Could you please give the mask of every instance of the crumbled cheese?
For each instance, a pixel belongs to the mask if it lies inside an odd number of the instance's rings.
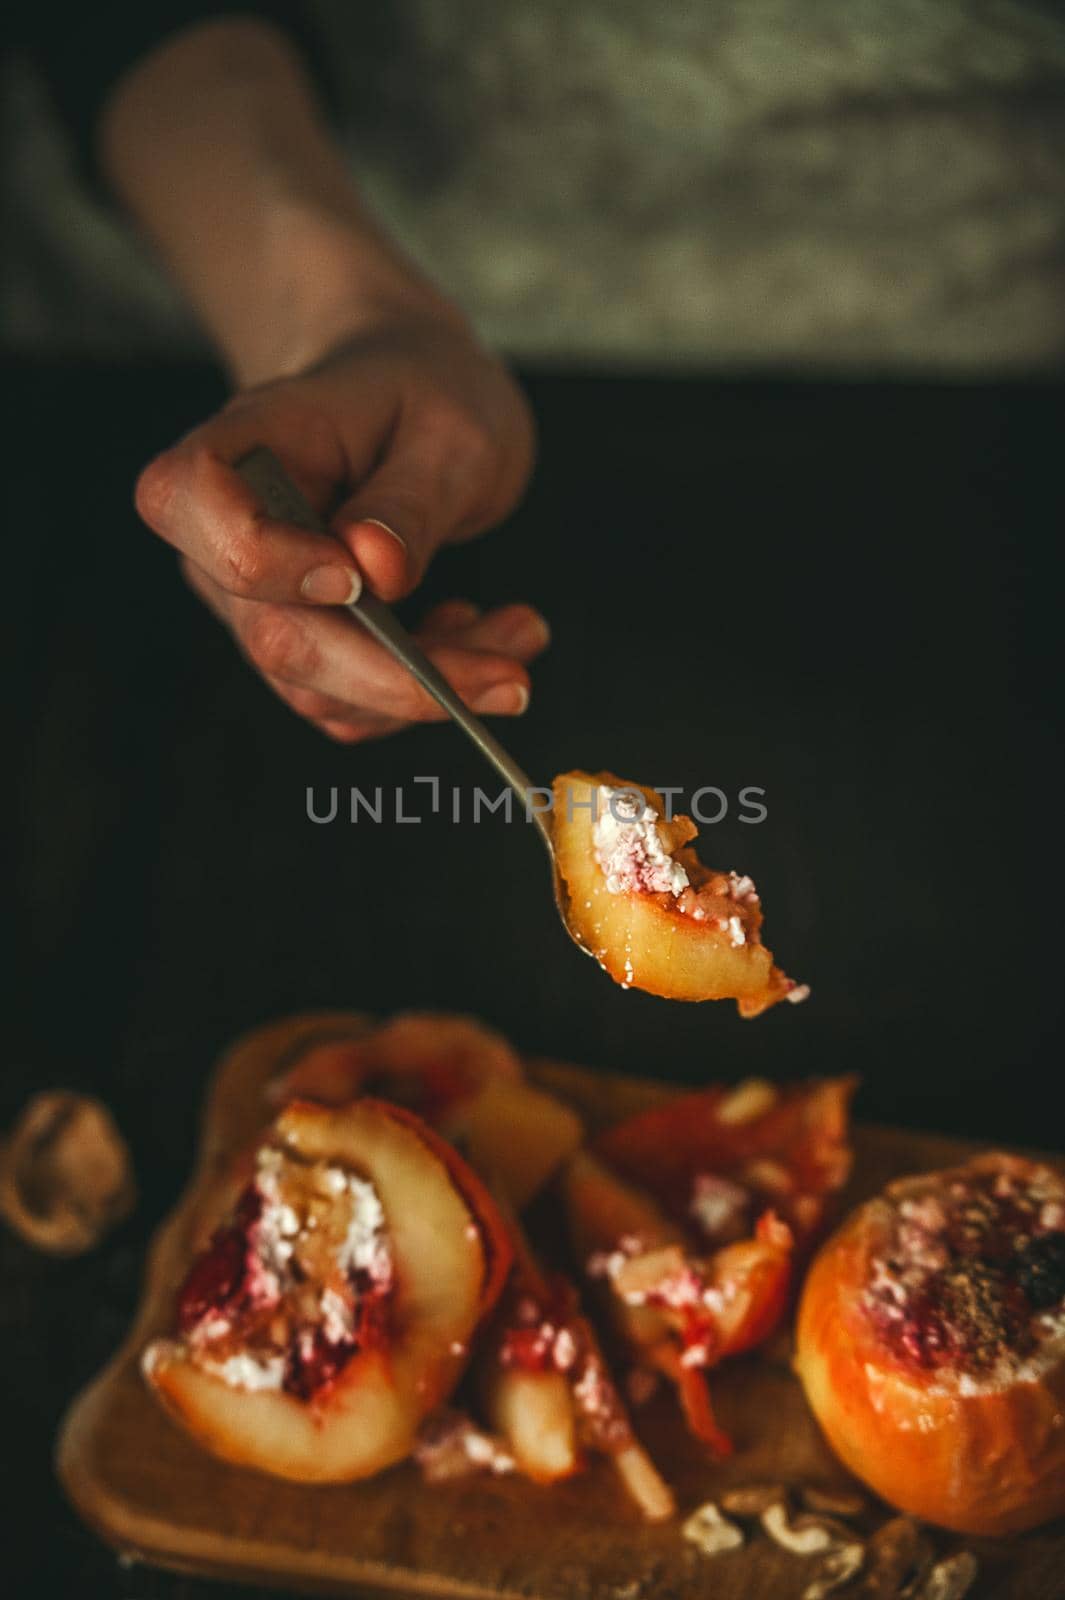
[[[580,1411],[584,1416],[592,1418],[609,1416],[612,1398],[599,1364],[592,1360],[585,1365],[572,1390],[574,1399]]]
[[[697,1368],[708,1364],[710,1352],[708,1346],[704,1343],[694,1343],[685,1348],[680,1356],[680,1364],[685,1367]]]
[[[553,1362],[557,1370],[565,1372],[574,1364],[578,1354],[577,1343],[571,1331],[564,1327],[557,1332],[552,1349]]]
[[[1032,1174],[984,1169],[940,1184],[934,1179],[915,1179],[888,1192],[884,1208],[887,1231],[884,1244],[872,1256],[861,1301],[882,1338],[928,1370],[930,1391],[980,1395],[1039,1378],[1065,1355],[1065,1294],[1048,1307],[1031,1306],[1025,1314],[1024,1288],[1028,1254],[1040,1238],[1039,1228],[1047,1207],[1061,1204],[1061,1182],[1046,1168]],[[1051,1226],[1058,1215],[1050,1209]]]
[[[258,1359],[245,1351],[230,1356],[220,1364],[204,1357],[199,1363],[205,1370],[220,1378],[228,1385],[249,1391],[277,1390],[281,1388],[284,1375],[285,1362],[283,1354],[271,1355]]]
[[[326,1167],[317,1176],[316,1185],[322,1193],[331,1197],[336,1197],[343,1194],[348,1185],[347,1175],[340,1168]]]
[[[630,891],[679,893],[690,884],[686,871],[663,847],[658,831],[656,812],[630,791],[599,785],[597,792],[597,813],[593,828],[593,843],[596,859],[604,875],[608,891],[615,894]]]
[[[515,1470],[516,1464],[514,1458],[489,1436],[471,1428],[463,1437],[463,1445],[468,1458],[474,1465],[487,1468],[496,1474],[506,1474]]]
[[[749,1190],[733,1180],[714,1174],[698,1174],[695,1179],[688,1211],[709,1239],[724,1243],[740,1236],[749,1216],[751,1196]]]
[[[515,1471],[516,1462],[498,1439],[479,1430],[467,1415],[458,1411],[442,1410],[429,1417],[422,1427],[412,1455],[430,1483],[446,1482],[465,1477],[477,1469],[486,1469],[498,1475]]]
[[[253,1251],[250,1291],[255,1303],[271,1303],[279,1297],[281,1284],[300,1232],[300,1222],[294,1210],[280,1199],[279,1177],[283,1162],[282,1152],[268,1145],[260,1150],[257,1157],[256,1185],[262,1200],[261,1212],[250,1233]]]
[[[372,1184],[353,1175],[343,1175],[346,1179],[347,1188],[353,1203],[353,1214],[347,1235],[338,1253],[338,1263],[344,1272],[366,1271],[373,1280],[382,1280],[390,1275],[391,1263],[385,1236],[385,1214],[379,1197]]]
[[[354,1326],[353,1308],[344,1298],[328,1287],[322,1294],[320,1304],[322,1319],[322,1330],[326,1339],[331,1343],[338,1344],[343,1342],[352,1335]]]
[[[242,1297],[255,1312],[275,1312],[271,1336],[275,1343],[285,1342],[276,1327],[304,1323],[292,1333],[293,1347],[304,1364],[313,1362],[319,1336],[331,1345],[350,1347],[355,1335],[357,1303],[367,1276],[373,1286],[387,1288],[393,1272],[383,1206],[373,1184],[334,1165],[318,1162],[308,1173],[311,1189],[337,1207],[334,1227],[347,1229],[334,1255],[339,1278],[330,1270],[318,1302],[318,1315],[309,1322],[303,1274],[295,1271],[295,1254],[317,1220],[311,1207],[296,1208],[289,1202],[300,1190],[285,1186],[286,1156],[276,1146],[266,1146],[257,1153],[255,1181],[258,1211],[247,1232],[247,1248]],[[186,1336],[185,1350],[197,1365],[238,1389],[260,1390],[281,1388],[285,1382],[286,1356],[283,1352],[223,1354],[232,1347],[233,1320],[224,1311],[209,1310]],[[285,1298],[294,1288],[299,1294],[298,1310],[288,1306]]]
[[[214,1312],[208,1312],[196,1326],[193,1332],[196,1339],[205,1342],[219,1339],[223,1337],[230,1331],[231,1323],[229,1318]]]

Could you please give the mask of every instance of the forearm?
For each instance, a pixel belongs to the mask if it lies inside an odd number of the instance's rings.
[[[100,128],[101,161],[108,179],[198,313],[238,384],[244,386],[300,370],[342,340],[397,316],[426,315],[462,321],[458,313],[389,241],[362,208],[344,164],[323,123],[300,59],[282,35],[265,23],[240,19],[201,25],[167,42],[118,83]]]

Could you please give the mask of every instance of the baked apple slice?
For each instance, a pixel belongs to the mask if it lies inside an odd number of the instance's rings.
[[[761,938],[762,910],[753,882],[748,877],[706,869],[689,846],[698,831],[689,817],[665,819],[657,792],[605,772],[594,775],[575,770],[557,777],[553,786],[553,828],[559,868],[569,894],[568,919],[582,943],[616,982],[666,998],[693,1001],[735,998],[742,1016],[753,1017],[784,998],[796,1003],[809,995],[808,987],[797,984],[776,967]]]
[[[522,1211],[583,1139],[582,1123],[571,1107],[524,1081],[520,1061],[500,1034],[467,1017],[413,1013],[400,1015],[359,1038],[327,1040],[314,1045],[271,1086],[271,1100],[278,1105],[295,1095],[338,1106],[364,1093],[407,1106],[463,1150],[472,1165],[499,1187],[511,1206]]]
[[[799,1310],[796,1365],[814,1414],[842,1462],[886,1500],[921,1519],[967,1533],[998,1534],[1024,1530],[1065,1512],[1065,1176],[1045,1164],[991,1153],[961,1167],[893,1183],[880,1197],[859,1208],[820,1252],[809,1271]]]
[[[544,1275],[518,1223],[512,1225],[515,1266],[478,1361],[482,1394],[490,1424],[498,1431],[521,1472],[535,1481],[549,1484],[581,1470],[584,1450],[607,1456],[613,1463],[627,1492],[648,1520],[664,1520],[676,1510],[672,1494],[638,1440],[591,1324],[581,1310],[575,1286],[561,1274]]]
[[[151,1343],[142,1362],[148,1381],[167,1409],[208,1449],[227,1460],[307,1483],[346,1481],[374,1474],[410,1453],[421,1420],[450,1393],[461,1373],[471,1336],[499,1293],[511,1259],[506,1231],[483,1185],[448,1145],[408,1111],[364,1098],[339,1110],[296,1101],[281,1114],[255,1156],[254,1173],[178,1292],[176,1336]]]
[[[849,1139],[849,1107],[858,1079],[846,1077],[779,1086],[754,1078],[733,1087],[717,1085],[682,1096],[613,1125],[596,1139],[594,1149],[614,1171],[650,1192],[671,1216],[688,1229],[694,1227],[706,1245],[718,1247],[750,1235],[757,1214],[770,1206],[787,1224],[801,1247],[821,1228],[827,1206],[849,1177],[852,1161]]]
[[[787,1226],[768,1210],[755,1222],[753,1235],[705,1255],[693,1250],[676,1224],[644,1193],[620,1179],[594,1157],[583,1152],[568,1163],[563,1190],[573,1242],[590,1276],[607,1286],[609,1308],[616,1327],[641,1365],[662,1372],[675,1384],[690,1430],[717,1455],[728,1455],[732,1445],[715,1420],[705,1374],[723,1360],[761,1344],[777,1328],[786,1308],[791,1275],[792,1236]]]
[[[426,1121],[436,1121],[455,1104],[467,1099],[494,1078],[518,1083],[523,1077],[520,1060],[503,1036],[476,1019],[458,1014],[405,1012],[356,1035],[336,1034],[311,1043],[271,1082],[267,1095],[277,1107],[296,1097],[326,1104],[340,1105],[364,1093],[405,1103]]]

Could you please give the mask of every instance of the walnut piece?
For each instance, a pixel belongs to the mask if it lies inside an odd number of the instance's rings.
[[[780,1484],[753,1484],[730,1489],[723,1494],[721,1502],[726,1511],[737,1516],[749,1518],[759,1518],[772,1506],[786,1502],[786,1491]]]
[[[820,1564],[814,1577],[803,1591],[803,1600],[821,1600],[851,1582],[861,1570],[865,1560],[865,1545],[859,1541],[837,1546],[826,1554]]]
[[[41,1250],[60,1255],[76,1255],[91,1249],[132,1209],[136,1193],[129,1150],[105,1106],[93,1099],[62,1090],[37,1094],[23,1110],[0,1153],[0,1212],[25,1241]]]
[[[792,1520],[787,1504],[781,1500],[767,1507],[761,1514],[761,1524],[768,1536],[781,1547],[798,1556],[823,1554],[854,1542],[853,1532],[828,1518],[804,1514]]]
[[[866,1502],[862,1495],[855,1491],[845,1488],[826,1488],[815,1486],[805,1486],[800,1493],[804,1504],[809,1511],[847,1518],[861,1516],[866,1508]]]
[[[960,1600],[968,1593],[978,1574],[978,1563],[975,1556],[969,1551],[962,1551],[936,1562],[930,1569],[916,1593],[918,1600]]]
[[[705,1555],[714,1555],[743,1546],[744,1534],[738,1526],[723,1515],[714,1502],[707,1502],[690,1515],[682,1526],[683,1537],[693,1544]]]
[[[867,1573],[862,1593],[878,1600],[895,1600],[908,1585],[919,1592],[932,1562],[934,1551],[928,1538],[911,1518],[898,1516],[883,1524],[870,1538],[867,1548]]]

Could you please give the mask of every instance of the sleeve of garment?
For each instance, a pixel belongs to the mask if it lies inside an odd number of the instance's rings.
[[[229,17],[249,17],[272,23],[287,33],[303,54],[308,67],[327,97],[331,98],[321,41],[306,5],[297,0],[268,0],[263,5],[215,4],[207,0],[143,0],[138,7],[78,5],[57,7],[44,0],[27,0],[20,7],[18,38],[46,81],[57,110],[73,140],[92,180],[100,178],[95,163],[95,134],[101,112],[113,87],[128,69],[172,35],[203,22]]]

